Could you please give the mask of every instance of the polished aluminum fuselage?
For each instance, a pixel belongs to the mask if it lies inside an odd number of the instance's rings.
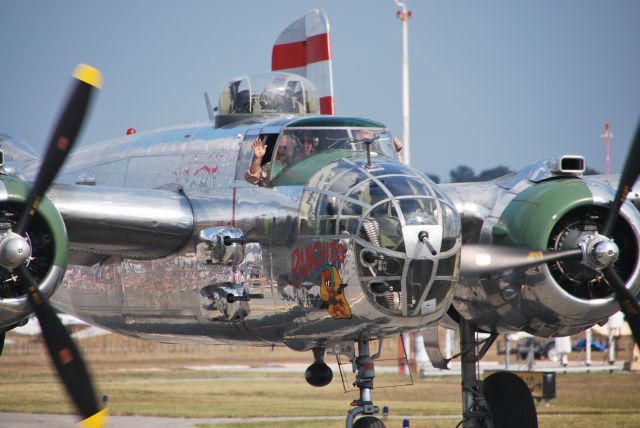
[[[215,129],[210,123],[195,124],[144,134],[137,134],[79,150],[68,161],[49,195],[66,221],[70,237],[71,263],[64,280],[51,300],[61,309],[91,323],[123,334],[168,342],[191,341],[281,344],[300,350],[359,337],[380,337],[418,328],[436,322],[448,308],[454,291],[423,315],[404,317],[381,313],[364,294],[358,277],[353,240],[343,237],[319,237],[312,239],[298,236],[302,198],[306,185],[259,187],[247,183],[244,178],[247,162],[241,154],[242,143],[260,134],[278,133],[286,119],[243,127]],[[291,284],[291,272],[299,268],[305,262],[312,271],[324,263],[339,264],[346,298],[353,314],[350,318],[336,319],[319,305],[319,278],[297,284]],[[243,263],[228,266],[203,262],[198,246],[202,244],[199,234],[204,229],[225,226],[239,229],[254,242],[246,244]],[[220,290],[232,290],[242,283],[243,292],[253,298],[232,302],[220,297]],[[175,221],[173,225],[159,219],[157,227],[152,224],[160,206]]]

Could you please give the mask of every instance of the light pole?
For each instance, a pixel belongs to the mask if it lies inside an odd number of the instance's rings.
[[[610,174],[610,141],[613,137],[613,132],[611,131],[609,122],[605,122],[604,131],[601,137],[605,142],[605,172],[607,175]]]
[[[402,21],[402,47],[403,51],[402,62],[402,108],[403,130],[403,135],[402,139],[403,145],[403,154],[402,159],[405,164],[410,164],[410,142],[409,119],[409,75],[408,52],[408,20],[412,15],[411,11],[407,10],[406,4],[398,0],[394,0],[395,4],[400,8],[397,12],[396,16]]]
[[[403,132],[402,141],[403,145],[402,150],[402,160],[404,164],[410,164],[410,143],[409,120],[409,77],[408,54],[408,19],[411,18],[411,11],[407,10],[406,4],[398,0],[394,0],[395,4],[400,8],[396,13],[396,17],[400,19],[402,23],[402,112]],[[422,335],[418,333],[414,344],[424,348],[424,343]],[[403,339],[410,344],[411,342],[408,338],[408,336],[403,334]],[[405,347],[408,358],[410,355],[410,348]]]

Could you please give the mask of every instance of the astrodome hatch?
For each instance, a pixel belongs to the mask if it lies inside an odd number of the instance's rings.
[[[304,77],[289,73],[257,73],[237,76],[232,79],[220,90],[219,95],[216,122],[217,127],[254,117],[270,117],[284,115],[320,115],[318,92],[314,84]]]

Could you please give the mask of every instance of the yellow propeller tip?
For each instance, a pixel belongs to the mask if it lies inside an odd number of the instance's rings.
[[[73,74],[73,77],[88,84],[97,88],[102,88],[102,76],[101,72],[97,69],[91,66],[85,64],[81,64],[76,67]]]
[[[81,428],[101,428],[105,426],[108,415],[108,409],[106,408],[84,420],[77,425]]]

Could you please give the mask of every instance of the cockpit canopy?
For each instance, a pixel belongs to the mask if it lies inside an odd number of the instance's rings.
[[[372,156],[386,156],[397,161],[397,153],[393,148],[391,134],[384,128],[364,128],[360,127],[318,128],[301,126],[285,128],[278,139],[272,155],[270,176],[272,180],[284,175],[280,184],[304,184],[317,170],[330,163],[342,158],[365,157],[367,151],[366,147],[369,143]]]
[[[248,75],[243,75],[235,77],[220,90],[216,120],[217,127],[249,118],[253,116],[260,117],[276,116],[285,114],[302,115],[320,115],[318,92],[314,84],[302,76],[288,73],[257,73]]]

